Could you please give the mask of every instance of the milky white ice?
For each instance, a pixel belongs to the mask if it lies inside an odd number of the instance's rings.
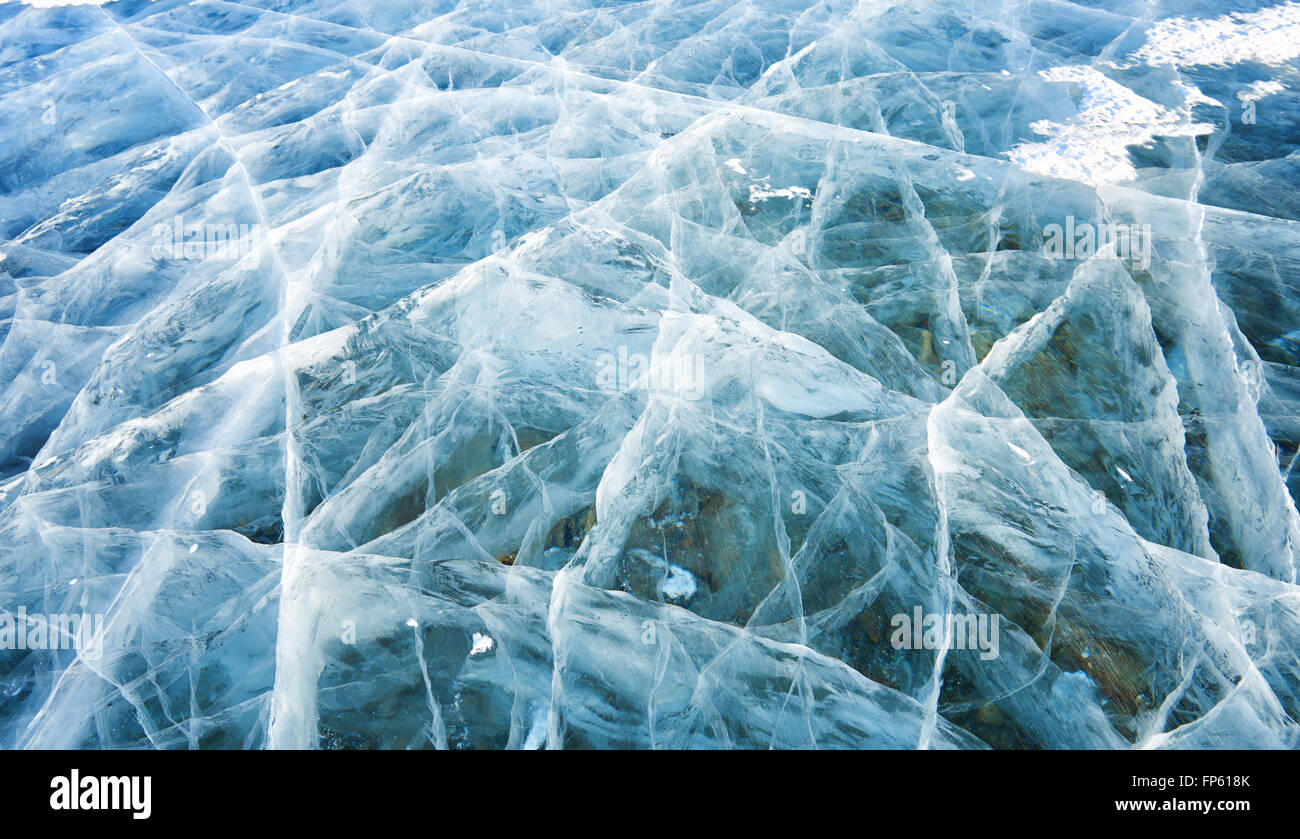
[[[1300,514],[1300,74],[1296,4],[1066,3],[1032,9],[1020,0],[515,2],[196,3],[0,4],[0,623],[25,640],[0,649],[0,746],[8,748],[1164,748],[1300,746]],[[29,643],[31,616],[94,616],[94,645]],[[891,644],[895,618],[920,615],[942,631],[922,643]],[[954,643],[974,619],[996,644]]]

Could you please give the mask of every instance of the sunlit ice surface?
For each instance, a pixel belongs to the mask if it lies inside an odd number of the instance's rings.
[[[57,748],[1291,748],[1300,745],[1300,516],[1300,4],[1267,2],[655,2],[41,2],[0,4],[0,746]]]

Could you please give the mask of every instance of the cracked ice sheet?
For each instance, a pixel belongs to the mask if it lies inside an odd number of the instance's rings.
[[[1155,6],[916,3],[447,4],[423,14],[388,4],[281,4],[277,11],[210,2],[0,8],[0,382],[0,616],[103,614],[103,632],[84,649],[0,649],[0,741],[4,746],[211,748],[295,747],[1296,747],[1300,708],[1296,569],[1300,378],[1300,206],[1286,189],[1298,134],[1292,3],[1236,12]],[[1043,248],[1049,224],[1149,228],[1149,259],[1055,259]],[[895,622],[912,614],[997,618],[997,654],[946,633],[901,644]]]

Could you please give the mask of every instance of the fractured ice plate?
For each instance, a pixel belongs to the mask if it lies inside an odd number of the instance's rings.
[[[1300,746],[1300,470],[1300,98],[1300,4],[951,2],[279,3],[159,2],[0,7],[0,747],[1175,748]]]

